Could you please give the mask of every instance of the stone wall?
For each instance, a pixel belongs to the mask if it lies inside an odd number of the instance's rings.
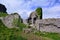
[[[28,19],[24,20],[26,21],[23,20],[23,23],[25,23],[33,28],[34,28],[40,31],[51,32],[53,32],[60,33],[60,18],[52,18],[44,19],[40,19],[36,16],[38,16],[36,12],[37,11],[35,11],[31,13]]]
[[[35,25],[37,30],[42,31],[43,33],[43,31],[47,32],[51,32],[60,33],[60,18],[55,19],[53,18],[49,19],[41,19],[43,20],[37,19]]]

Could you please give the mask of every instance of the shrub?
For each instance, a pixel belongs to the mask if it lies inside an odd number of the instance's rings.
[[[0,12],[0,17],[4,17],[8,15],[7,13]]]
[[[38,17],[38,18],[42,19],[42,8],[38,7],[36,10]]]
[[[5,26],[0,19],[0,40],[27,40],[27,39],[22,37],[19,32],[21,32],[19,29],[15,28],[10,29]]]

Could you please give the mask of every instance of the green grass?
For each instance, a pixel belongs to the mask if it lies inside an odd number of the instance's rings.
[[[2,22],[0,19],[0,40],[27,40],[27,38],[23,37],[22,37],[20,33],[23,32],[21,30],[26,27],[26,25],[22,23],[18,23],[19,25],[19,29],[15,28],[10,28],[12,29],[7,28]],[[36,35],[49,38],[55,40],[60,40],[60,34],[56,33],[52,33],[44,32],[36,32],[35,35]]]
[[[0,12],[0,17],[4,17],[8,15],[7,13]]]
[[[24,30],[22,29],[28,27],[23,23],[21,23],[21,19],[18,19],[17,26],[21,29],[19,30]]]
[[[21,24],[21,20],[19,18],[17,22],[16,20],[14,21],[15,25],[19,27],[19,29],[15,28],[10,28],[12,29],[7,28],[2,22],[0,19],[0,40],[27,40],[27,38],[22,37],[20,33],[21,33],[23,28],[26,28],[26,25],[22,23]],[[49,38],[55,40],[60,40],[60,34],[56,33],[52,33],[44,32],[36,32],[35,35],[36,35]],[[4,17],[8,15],[9,14],[4,13],[0,13],[0,17]],[[40,15],[40,14],[39,13],[39,15]],[[20,21],[19,22],[19,20],[20,20]],[[16,22],[16,23],[15,24],[15,22]]]
[[[10,29],[5,26],[0,19],[0,40],[27,40],[27,39],[22,37],[20,33],[21,31],[21,30],[16,28],[12,28]]]
[[[56,33],[52,33],[44,32],[36,32],[35,34],[39,36],[50,38],[54,40],[60,40],[60,34]]]

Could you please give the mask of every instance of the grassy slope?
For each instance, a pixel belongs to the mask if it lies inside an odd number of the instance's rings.
[[[17,23],[19,27],[19,29],[15,28],[10,28],[12,29],[7,28],[2,22],[2,20],[0,20],[0,40],[27,40],[27,39],[22,37],[21,34],[20,34],[24,26],[25,27],[27,25],[23,25],[25,24],[18,22],[20,23]],[[0,17],[4,17],[8,15],[9,14],[0,12]]]
[[[26,27],[24,26],[27,26],[22,23],[17,24],[19,25],[19,29],[15,28],[10,28],[12,29],[7,28],[2,22],[0,19],[0,40],[28,40],[26,39],[31,40],[29,39],[33,40],[32,39],[34,40],[35,38],[38,39],[42,39],[39,37],[35,37],[35,35],[31,33],[32,34],[26,34],[22,32],[22,28]],[[43,39],[45,39],[44,37]]]
[[[35,34],[39,36],[45,37],[55,40],[60,40],[60,34],[56,33],[52,33],[44,32],[36,32]]]
[[[52,40],[52,39],[40,36],[38,36],[32,33],[26,33],[28,34],[21,32],[22,37],[27,38],[29,40]],[[24,35],[24,36],[23,37],[23,35]]]
[[[21,31],[18,29],[14,28],[10,29],[5,26],[0,19],[0,40],[27,40],[27,39],[22,37],[20,34]]]
[[[25,25],[24,24],[19,22],[17,23],[19,27],[19,29],[14,28],[10,29],[5,26],[0,19],[0,40],[23,40],[31,39],[35,39],[35,36],[38,35],[40,37],[36,37],[36,38],[44,40],[52,40],[50,39],[55,40],[60,40],[60,34],[54,33],[49,33],[43,32],[45,33],[41,32],[36,32],[35,35],[31,33],[32,34],[26,34],[22,32],[22,29],[27,26]],[[4,17],[8,15],[9,14],[6,14],[2,13],[1,15],[0,13],[0,17]],[[26,39],[26,38],[27,38],[28,39]]]

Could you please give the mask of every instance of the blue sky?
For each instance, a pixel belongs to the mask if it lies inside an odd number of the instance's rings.
[[[0,0],[0,3],[5,5],[7,9],[7,12],[10,14],[16,12],[20,14],[22,18],[27,19],[25,18],[29,18],[28,17],[32,11],[33,11],[38,7],[42,7],[43,11],[43,18],[60,18],[60,0]]]

